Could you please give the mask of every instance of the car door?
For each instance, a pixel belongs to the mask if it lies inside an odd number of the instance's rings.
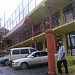
[[[19,58],[17,57],[21,54],[20,53],[19,49],[15,49],[17,50],[12,50],[11,54],[12,53],[10,56],[10,60],[14,60]]]
[[[40,58],[41,64],[48,63],[48,57],[47,52],[44,51],[40,53]]]
[[[33,54],[29,59],[29,65],[36,65],[40,63],[40,52],[37,52]]]

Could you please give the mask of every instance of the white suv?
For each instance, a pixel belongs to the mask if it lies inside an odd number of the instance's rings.
[[[22,47],[18,48],[14,48],[10,49],[9,56],[9,62],[13,62],[12,61],[17,59],[26,57],[27,55],[35,51],[38,51],[34,48],[30,47]]]

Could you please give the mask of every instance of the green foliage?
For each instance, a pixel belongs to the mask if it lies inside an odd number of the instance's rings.
[[[75,56],[68,56],[67,59],[68,66],[72,66],[75,65]]]
[[[65,57],[67,58],[67,63],[69,72],[72,73],[70,72],[75,72],[75,56],[69,56]],[[56,63],[55,61],[56,68],[56,72],[58,75],[57,68],[57,58],[55,59]],[[62,69],[63,73],[65,73],[63,63],[62,65]]]

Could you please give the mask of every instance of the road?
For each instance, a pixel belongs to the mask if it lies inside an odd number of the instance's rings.
[[[43,66],[32,67],[28,69],[24,70],[15,70],[11,67],[7,66],[0,66],[0,75],[48,75],[47,72],[47,65],[41,65]]]

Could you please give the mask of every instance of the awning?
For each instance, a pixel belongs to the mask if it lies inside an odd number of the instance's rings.
[[[75,31],[75,20],[68,22],[55,28],[52,30],[56,33],[66,33],[70,32]]]
[[[4,36],[4,38],[8,37],[12,35],[21,30],[24,26],[28,24],[28,20],[26,16],[25,18],[22,19],[17,25]]]

